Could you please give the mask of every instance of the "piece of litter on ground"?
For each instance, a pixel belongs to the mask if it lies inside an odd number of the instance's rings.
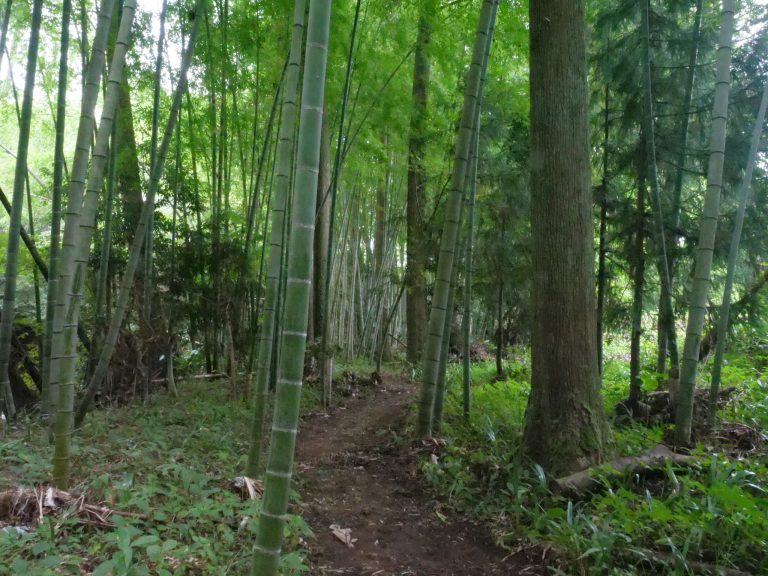
[[[343,528],[336,524],[332,524],[329,528],[330,528],[334,536],[340,541],[350,548],[354,548],[354,543],[357,542],[357,539],[352,537],[350,528]]]
[[[264,491],[263,482],[259,480],[255,480],[246,476],[239,476],[232,481],[232,485],[240,492],[242,496],[247,497],[252,500],[256,499],[263,494]]]

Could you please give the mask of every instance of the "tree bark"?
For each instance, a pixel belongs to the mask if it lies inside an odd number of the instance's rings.
[[[530,7],[532,244],[533,277],[532,282],[532,386],[526,415],[523,441],[526,454],[554,474],[573,472],[603,461],[611,448],[610,431],[602,405],[597,365],[592,214],[592,194],[590,176],[585,0],[531,0]]]
[[[406,304],[406,344],[407,360],[411,363],[415,364],[421,361],[426,334],[427,318],[427,308],[424,273],[426,262],[425,230],[426,180],[424,162],[427,141],[426,135],[428,88],[430,77],[430,61],[429,48],[432,32],[432,26],[429,20],[429,8],[426,4],[419,19],[414,62],[412,92],[413,106],[410,123],[408,162],[406,223],[407,227]]]
[[[633,260],[633,297],[631,323],[630,356],[630,372],[629,403],[630,409],[634,414],[637,410],[643,383],[640,378],[640,366],[643,306],[645,270],[645,211],[646,177],[647,164],[645,162],[645,155],[642,149],[645,143],[644,136],[641,136],[637,181],[636,223]]]
[[[322,127],[317,195],[317,219],[314,238],[313,283],[312,318],[309,340],[324,337],[323,330],[325,318],[325,307],[326,271],[329,248],[330,226],[330,213],[331,203],[328,194],[331,186],[330,161],[330,133],[326,116],[324,114]]]

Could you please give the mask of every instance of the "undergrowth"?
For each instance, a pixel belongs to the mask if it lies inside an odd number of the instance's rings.
[[[86,573],[119,576],[203,574],[248,574],[260,502],[242,498],[231,486],[232,479],[242,474],[248,439],[249,403],[233,398],[225,385],[200,382],[181,383],[181,397],[176,400],[164,394],[154,395],[147,405],[96,411],[74,441],[75,449],[72,492],[119,511],[132,512],[134,516],[113,516],[114,527],[100,528],[83,524],[76,517],[48,516],[36,527],[0,530],[0,575],[42,575]],[[0,489],[41,486],[49,478],[51,451],[39,426],[29,424],[24,432],[0,440]],[[307,571],[300,542],[312,534],[300,516],[291,516],[286,531],[288,552],[282,559],[281,574],[292,575]]]
[[[530,388],[529,359],[520,353],[505,364],[505,379],[497,381],[493,362],[474,364],[472,371],[472,410],[468,422],[462,417],[461,366],[451,366],[448,377],[449,386],[442,434],[446,444],[438,457],[423,461],[423,472],[434,490],[456,510],[490,526],[500,545],[512,545],[522,538],[557,551],[552,569],[555,573],[580,575],[669,574],[693,574],[692,567],[711,566],[734,567],[752,574],[768,574],[768,460],[763,452],[744,458],[732,458],[715,447],[699,445],[694,464],[681,467],[667,465],[665,469],[639,477],[602,478],[603,489],[589,497],[576,501],[552,493],[545,472],[522,457],[519,450],[525,409]],[[767,391],[762,379],[763,356],[732,354],[723,371],[723,386],[737,386],[736,396],[720,416],[725,420],[742,422],[766,430]],[[661,442],[665,427],[633,424],[614,428],[618,455],[638,454]],[[629,378],[627,359],[609,353],[603,374],[604,405],[609,413],[618,401],[626,397]],[[657,376],[650,369],[643,374],[644,388],[649,391],[656,388]],[[654,363],[649,351],[646,366]]]

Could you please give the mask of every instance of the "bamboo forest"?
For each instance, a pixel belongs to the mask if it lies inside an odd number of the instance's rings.
[[[92,575],[411,576],[768,576],[768,137],[762,137],[768,105],[768,0],[0,0],[0,543],[0,576]]]

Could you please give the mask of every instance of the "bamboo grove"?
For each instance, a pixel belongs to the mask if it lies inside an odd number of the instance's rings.
[[[629,365],[623,407],[632,418],[644,417],[643,346],[653,345],[655,384],[670,394],[676,447],[691,446],[704,359],[715,351],[707,411],[708,426],[716,424],[723,358],[729,337],[752,329],[764,336],[767,238],[761,135],[767,107],[765,5],[753,0],[663,0],[574,2],[562,0],[436,2],[197,0],[63,0],[59,2],[5,0],[0,7],[0,115],[0,191],[7,216],[0,220],[4,275],[0,341],[0,399],[6,427],[26,413],[41,421],[52,452],[51,479],[61,490],[70,487],[78,434],[92,409],[148,400],[162,387],[176,396],[185,378],[218,376],[205,385],[224,386],[249,403],[251,417],[242,473],[265,481],[252,574],[277,574],[288,512],[303,392],[327,407],[334,403],[337,366],[363,357],[377,367],[399,361],[408,367],[419,390],[414,435],[425,439],[440,434],[447,395],[460,395],[465,419],[471,414],[471,362],[479,343],[493,342],[499,376],[509,347],[522,346],[531,353],[531,389],[520,440],[524,453],[555,477],[609,461],[616,450],[599,388],[608,340],[627,337]],[[463,360],[461,390],[450,390],[448,365]]]

